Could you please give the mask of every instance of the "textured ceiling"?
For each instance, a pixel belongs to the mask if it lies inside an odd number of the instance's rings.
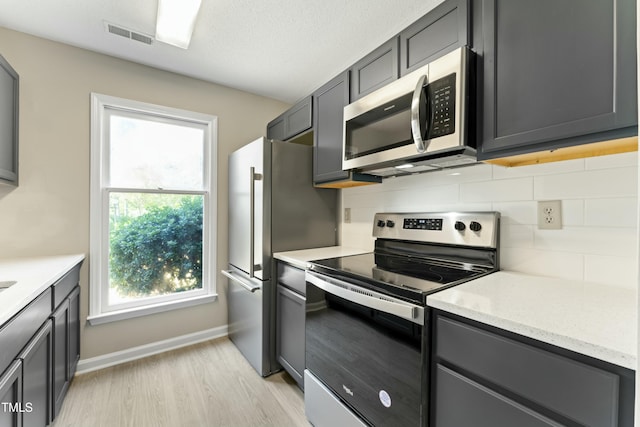
[[[105,21],[148,35],[154,36],[157,0],[0,0],[0,26],[117,57],[292,103],[308,94],[440,3],[443,0],[203,0],[190,48],[185,50],[158,42],[147,45],[105,32]]]

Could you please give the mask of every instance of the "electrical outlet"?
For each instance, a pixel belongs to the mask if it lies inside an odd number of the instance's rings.
[[[343,217],[344,223],[350,223],[351,221],[351,208],[345,208],[344,211],[344,215]]]
[[[538,229],[562,229],[562,206],[560,200],[552,200],[550,201],[538,201]]]

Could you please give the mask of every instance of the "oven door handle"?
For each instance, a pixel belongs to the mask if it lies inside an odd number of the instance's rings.
[[[394,315],[424,326],[424,308],[404,301],[393,298],[383,294],[356,286],[341,280],[317,275],[307,271],[305,274],[306,281],[329,293],[354,303],[383,312]]]

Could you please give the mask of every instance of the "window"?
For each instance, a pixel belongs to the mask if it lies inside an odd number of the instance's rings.
[[[91,246],[90,323],[97,324],[212,301],[215,297],[215,253],[216,197],[215,171],[216,159],[216,117],[92,93],[91,146]]]

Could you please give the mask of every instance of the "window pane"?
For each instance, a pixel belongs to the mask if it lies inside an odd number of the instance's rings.
[[[123,188],[164,189],[187,189],[198,190],[203,189],[204,129],[140,119],[114,114],[110,116],[109,166],[110,176],[110,186]]]
[[[111,193],[109,197],[109,305],[117,304],[139,299],[188,291],[202,288],[203,195],[191,195],[130,193]]]

